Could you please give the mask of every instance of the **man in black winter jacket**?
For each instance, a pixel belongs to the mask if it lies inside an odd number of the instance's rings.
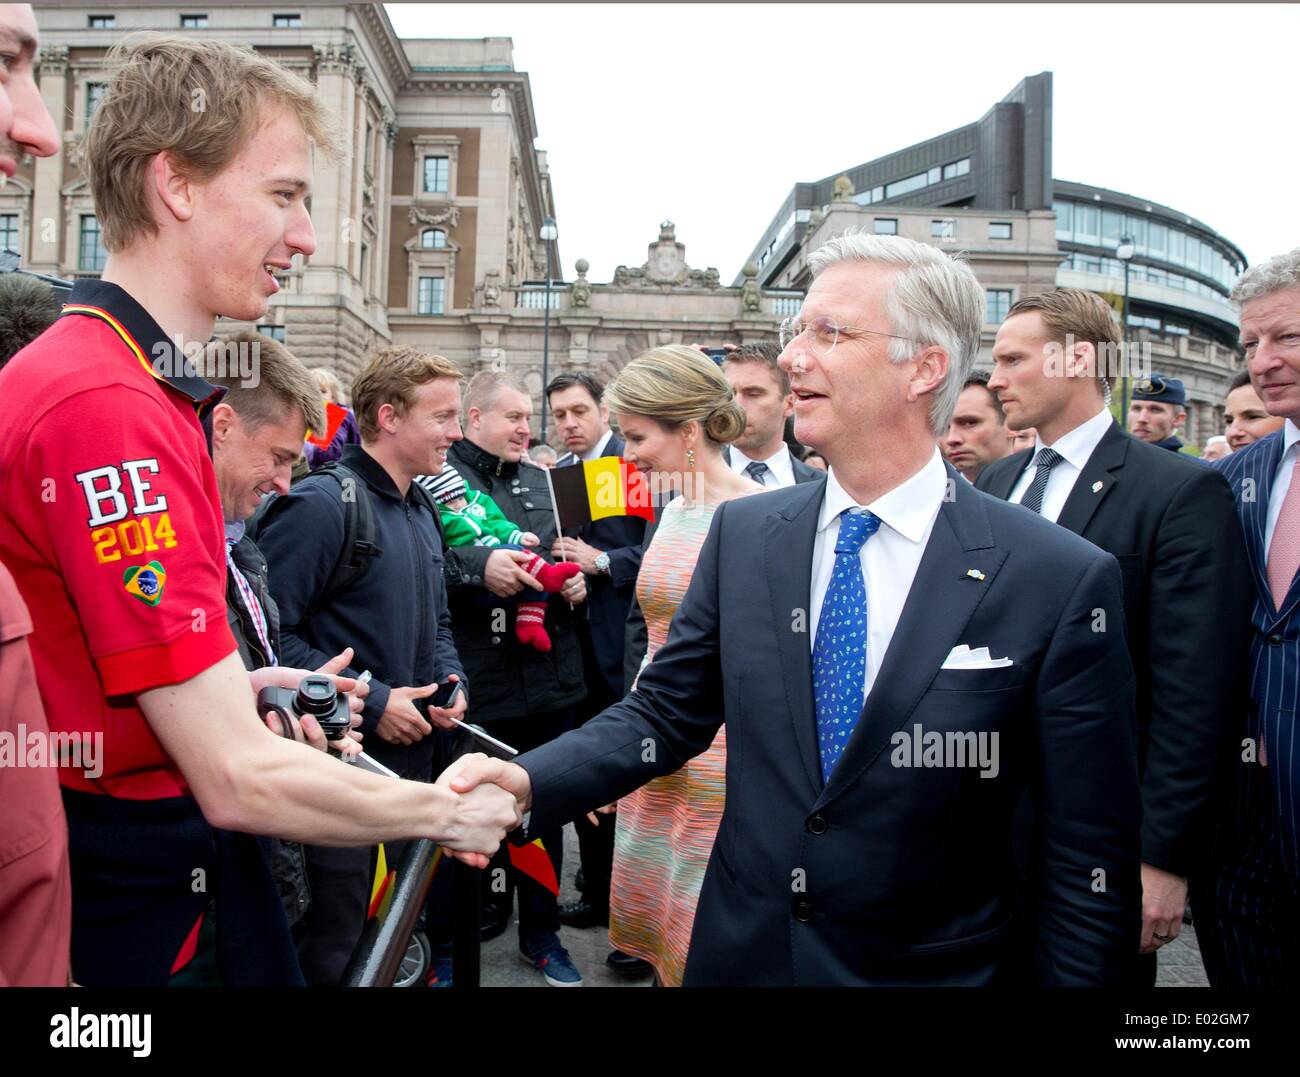
[[[514,635],[514,599],[524,588],[540,586],[520,565],[527,553],[490,547],[460,547],[447,550],[447,577],[456,645],[474,688],[473,719],[496,737],[522,752],[550,741],[574,725],[574,707],[586,694],[582,654],[576,623],[583,611],[573,609],[588,597],[583,574],[573,577],[562,592],[548,597],[545,624],[553,648],[548,654],[520,644]],[[466,386],[466,438],[452,446],[447,457],[469,487],[489,494],[507,518],[540,538],[539,551],[549,551],[558,535],[545,472],[522,458],[528,442],[532,400],[522,383],[507,374],[480,372]],[[552,986],[578,986],[582,979],[559,940],[557,897],[533,878],[507,868],[519,895],[520,949]],[[559,879],[561,867],[562,830],[539,835]],[[488,873],[490,883],[505,878],[494,870],[507,867],[503,851]]]
[[[314,472],[266,509],[256,538],[270,565],[270,590],[280,613],[283,663],[312,669],[350,645],[357,655],[345,675],[373,674],[360,725],[368,754],[406,778],[429,780],[444,765],[443,746],[433,726],[449,730],[465,711],[469,686],[452,640],[444,580],[441,532],[432,503],[412,481],[416,475],[441,470],[449,446],[460,437],[460,371],[448,360],[406,347],[386,347],[374,352],[352,386],[353,405],[360,424],[363,444],[348,446],[335,469]],[[309,846],[308,863],[313,908],[299,926],[299,956],[308,984],[338,984],[361,934],[370,891],[370,851]],[[373,521],[373,537],[364,541],[346,541],[349,516],[362,500]],[[450,709],[427,707],[421,702],[449,679],[459,680],[465,689]],[[354,566],[341,582],[336,569],[342,558]],[[401,847],[387,845],[388,856],[395,865]]]

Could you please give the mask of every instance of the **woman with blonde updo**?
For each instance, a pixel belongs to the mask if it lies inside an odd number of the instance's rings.
[[[724,501],[762,491],[762,487],[732,470],[722,457],[722,446],[744,432],[746,418],[720,368],[699,351],[676,345],[653,349],[629,363],[606,391],[605,398],[626,442],[624,458],[647,474],[656,489],[670,488],[681,495],[666,506],[645,551],[637,581],[637,597],[646,621],[649,662],[665,641],[670,621],[687,589],[716,507]],[[610,908],[610,940],[615,949],[650,962],[663,986],[680,986],[701,884],[723,812],[725,783],[725,731],[720,729],[711,747],[673,774],[655,779],[618,802]]]

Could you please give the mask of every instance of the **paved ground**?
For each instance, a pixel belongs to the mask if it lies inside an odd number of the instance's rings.
[[[649,980],[629,981],[608,971],[604,963],[609,946],[606,928],[575,929],[563,927],[561,937],[582,974],[585,986],[610,987],[649,986]],[[543,978],[519,957],[517,923],[513,923],[504,934],[484,945],[482,949],[482,985],[486,987],[499,986],[547,986]],[[1208,986],[1193,927],[1185,924],[1178,938],[1160,951],[1157,986]],[[574,829],[570,826],[565,828],[565,851],[560,900],[565,903],[578,897],[573,881],[580,860]]]

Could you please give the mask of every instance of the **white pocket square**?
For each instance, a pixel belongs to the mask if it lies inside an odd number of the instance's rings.
[[[1014,665],[1009,657],[993,659],[987,646],[973,649],[963,644],[953,648],[941,668],[946,669],[967,669],[971,670],[1001,668]]]

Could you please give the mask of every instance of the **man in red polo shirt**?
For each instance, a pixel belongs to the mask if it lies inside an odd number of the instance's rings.
[[[101,279],[78,281],[62,318],[0,373],[0,552],[33,615],[32,656],[51,728],[101,748],[95,768],[61,767],[73,876],[73,975],[87,985],[165,983],[191,951],[214,893],[218,967],[224,983],[297,983],[296,961],[269,872],[248,835],[262,833],[316,844],[371,845],[385,839],[428,837],[480,867],[518,818],[511,798],[500,791],[481,799],[454,794],[445,786],[381,779],[270,733],[257,719],[253,695],[268,673],[245,673],[226,623],[223,518],[201,418],[219,395],[183,359],[210,338],[217,316],[256,322],[295,255],[310,256],[316,245],[307,210],[314,148],[332,148],[330,127],[310,85],[254,52],[223,44],[144,34],[113,50],[115,73],[84,141],[86,168],[109,258]]]

